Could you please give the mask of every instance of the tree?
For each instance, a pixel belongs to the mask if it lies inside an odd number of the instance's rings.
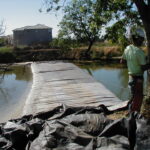
[[[0,36],[4,34],[5,32],[5,30],[4,21],[1,21],[0,24]]]
[[[101,9],[99,9],[99,5],[97,5],[97,1],[89,0],[81,0],[83,1],[74,0],[68,5],[64,8],[64,15],[62,20],[60,23],[60,30],[59,35],[63,36],[61,37],[68,36],[72,36],[76,39],[82,41],[86,41],[90,44],[88,44],[87,54],[88,54],[95,40],[101,36],[102,27],[106,25],[110,20],[111,18],[111,14],[106,11],[104,11]]]
[[[124,26],[129,26],[133,24],[141,24],[142,22],[143,27],[144,27],[147,39],[147,43],[149,58],[150,60],[150,14],[150,0],[97,0],[97,3],[100,7],[99,8],[104,10],[107,11],[112,14],[112,28],[108,28],[108,31],[112,31],[114,35],[113,37],[115,37],[116,31],[114,32],[113,28],[117,30],[117,29],[121,31],[122,32],[117,32],[119,33],[123,32],[121,30],[122,27],[124,31],[125,32],[127,28]],[[46,3],[49,9],[46,9],[49,11],[54,9],[57,10],[58,10],[65,5],[64,4],[68,5],[68,1],[75,1],[73,0],[45,0]],[[79,1],[83,1],[81,0],[76,0]],[[96,0],[93,0],[94,3]],[[119,22],[121,23],[116,23]],[[119,37],[121,36],[116,36]]]
[[[114,42],[121,44],[123,48],[127,46],[129,43],[129,28],[131,28],[133,26],[142,26],[142,23],[138,12],[134,4],[134,3],[129,0],[121,0],[123,1],[117,0],[113,0],[113,2],[109,0],[106,0],[104,4],[106,10],[109,10],[113,15],[111,22],[111,24],[107,27],[106,28],[106,38],[111,40]]]
[[[118,26],[117,30],[121,30],[121,27],[125,32],[125,27],[129,27],[135,24],[142,26],[145,30],[146,35],[147,39],[147,44],[149,56],[150,59],[150,15],[147,14],[150,14],[150,0],[115,0],[105,0],[105,5],[107,5],[107,9],[108,9],[113,12],[114,16],[115,16],[116,22],[112,27],[114,27]]]

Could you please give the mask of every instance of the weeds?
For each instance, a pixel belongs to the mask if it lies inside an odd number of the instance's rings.
[[[14,51],[13,50],[13,48],[12,47],[4,46],[5,47],[0,47],[0,53],[6,53]]]

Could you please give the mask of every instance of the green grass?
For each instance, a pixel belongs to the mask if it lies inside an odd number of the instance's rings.
[[[6,53],[14,51],[13,50],[13,48],[8,46],[3,46],[5,47],[0,47],[0,53]]]

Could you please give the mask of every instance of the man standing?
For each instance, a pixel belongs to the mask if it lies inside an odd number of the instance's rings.
[[[126,62],[127,63],[129,78],[129,85],[131,92],[131,99],[129,103],[130,108],[129,109],[130,112],[135,111],[140,112],[141,107],[143,99],[143,79],[144,81],[143,75],[144,71],[148,69],[148,67],[146,64],[146,59],[145,55],[143,51],[140,47],[141,47],[144,41],[144,33],[142,29],[136,29],[132,31],[131,32],[131,36],[132,44],[126,47],[126,49],[125,49],[122,57],[121,62],[122,63]]]

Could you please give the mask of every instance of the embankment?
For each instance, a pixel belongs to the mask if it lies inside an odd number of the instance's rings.
[[[118,57],[122,55],[121,54],[120,49],[119,51],[117,47],[110,47],[99,50],[91,50],[91,51],[87,56],[86,51],[87,50],[81,49],[64,50],[58,49],[46,49],[28,50],[14,50],[10,52],[6,52],[0,53],[0,63],[11,63],[19,62],[38,61],[42,61],[61,60],[94,60],[92,61],[107,60],[105,61],[112,60],[110,61],[118,60]]]

